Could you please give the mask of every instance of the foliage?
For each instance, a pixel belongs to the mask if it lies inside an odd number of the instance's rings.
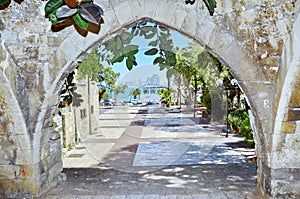
[[[78,28],[82,30],[87,31],[89,27],[94,25],[98,26],[100,31],[100,26],[104,12],[98,5],[94,4],[92,0],[49,0],[45,6],[44,10],[52,25],[53,26],[63,25],[67,26],[67,22],[70,21]]]
[[[66,27],[74,24],[77,29],[78,27],[79,31],[82,35],[87,35],[87,30],[97,33],[100,31],[100,25],[103,21],[102,17],[101,17],[104,13],[103,9],[99,6],[93,3],[93,0],[49,0],[45,6],[44,10],[47,18],[49,18],[52,25],[52,30],[60,31],[62,29]],[[216,0],[203,0],[211,16],[212,16],[216,7]],[[7,8],[10,4],[12,0],[0,0],[0,10]],[[194,4],[196,0],[185,0],[185,4]],[[20,4],[24,0],[13,0]],[[129,59],[128,63],[133,63],[133,61]],[[96,31],[93,27],[93,24],[96,25]],[[53,26],[59,26],[56,30]],[[156,61],[162,61],[160,58]],[[81,33],[82,29],[85,33]]]
[[[160,25],[148,26],[138,25],[135,31],[135,34],[139,33],[140,36],[144,36],[146,40],[147,39],[151,39],[149,43],[148,42],[148,46],[151,46],[151,49],[150,49],[143,54],[153,56],[157,55],[153,62],[154,65],[158,64],[160,66],[160,70],[162,70],[166,68],[167,67],[174,66],[176,63],[176,55],[173,51],[173,43],[172,36],[169,29],[166,28]]]
[[[231,111],[228,115],[228,122],[231,127],[231,128],[235,133],[239,133],[239,128],[242,122],[243,121],[244,121],[247,116],[247,111],[244,109],[239,109]]]
[[[249,147],[254,147],[254,142],[252,130],[250,122],[249,116],[246,109],[236,109],[238,110],[231,111],[228,116],[228,121],[232,130],[234,130],[235,133],[239,133],[242,137],[243,136],[246,143]]]
[[[12,0],[0,0],[0,10],[2,10],[6,8],[10,5],[11,1]],[[13,0],[19,4],[23,2],[23,0]]]
[[[135,66],[137,65],[136,59],[135,55],[139,52],[138,51],[139,46],[131,44],[134,35],[132,32],[126,31],[115,37],[102,45],[99,49],[100,53],[100,57],[102,62],[105,61],[109,64],[114,64],[114,63],[126,61],[126,65],[128,69],[129,70],[130,70]]]
[[[83,97],[79,94],[75,92],[77,88],[74,82],[73,83],[75,73],[74,70],[71,74],[70,72],[69,74],[66,78],[62,89],[60,93],[61,100],[59,104],[60,109],[61,108],[67,106],[68,106],[73,102],[72,106],[79,107],[81,102],[83,102],[84,101],[80,98]]]
[[[125,93],[125,91],[128,86],[125,84],[121,84],[116,86],[113,88],[114,96],[115,94],[115,100],[120,93]]]
[[[138,88],[133,90],[130,92],[130,95],[133,95],[134,99],[138,98],[136,97],[138,96],[142,93],[141,92]]]
[[[214,10],[216,7],[216,0],[203,0],[206,6],[209,11],[210,15],[212,16],[214,12]],[[195,3],[195,0],[185,0],[186,5],[187,4],[191,4],[191,5]]]
[[[253,148],[255,147],[255,143],[253,137],[253,133],[250,122],[249,116],[247,117],[246,117],[244,121],[241,124],[239,130],[241,135],[243,136],[246,143],[249,147]]]
[[[101,88],[100,87],[99,98],[99,102],[103,97],[103,96],[106,91],[111,92],[113,91],[118,78],[120,75],[120,73],[115,73],[111,67],[105,67],[100,63],[99,54],[96,50],[87,56],[87,57],[83,62],[78,64],[79,78],[83,78],[87,75],[92,81],[97,82],[101,82],[102,85],[106,85]]]
[[[170,106],[172,102],[172,98],[171,91],[167,89],[163,89],[159,91],[158,94],[162,99],[161,102],[162,103],[166,104],[167,108],[168,107]]]
[[[103,44],[103,45],[99,47],[102,62],[104,61],[109,64],[113,64],[125,61],[128,71],[138,64],[136,58],[139,46],[132,44],[132,39],[135,37],[142,37],[147,40],[149,40],[148,46],[152,47],[147,51],[143,53],[146,55],[151,56],[155,56],[155,59],[153,60],[153,64],[159,64],[161,71],[167,66],[175,65],[176,61],[175,53],[172,51],[173,47],[173,43],[171,35],[169,30],[162,26],[156,24],[154,25],[147,23],[143,22],[138,24],[129,30],[124,32]]]

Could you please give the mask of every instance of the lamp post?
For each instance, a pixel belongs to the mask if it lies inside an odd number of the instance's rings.
[[[226,127],[225,134],[226,132],[225,136],[227,139],[229,131],[228,115],[228,92],[229,90],[226,86],[225,90],[226,100],[226,106],[225,104],[226,108]],[[223,85],[223,81],[220,79],[219,78],[216,82],[217,85],[220,89]]]
[[[227,139],[229,131],[228,114],[228,88],[225,88],[226,100],[226,132],[225,136]]]

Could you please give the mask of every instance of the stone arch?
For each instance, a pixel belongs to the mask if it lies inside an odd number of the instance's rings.
[[[299,44],[300,40],[300,15],[298,13],[294,22],[292,30],[288,36],[284,46],[282,55],[281,66],[276,79],[276,89],[274,103],[277,109],[274,119],[274,133],[271,140],[272,144],[269,153],[270,153],[269,168],[266,172],[270,174],[270,176],[264,176],[262,182],[263,186],[270,188],[265,191],[270,195],[276,198],[280,198],[290,194],[295,197],[299,197],[299,180],[295,178],[294,186],[288,181],[294,179],[293,173],[298,172],[300,163],[299,157],[297,158],[300,147],[300,91],[299,93],[300,85],[300,48]],[[290,180],[281,177],[284,173],[288,173]],[[269,184],[273,184],[272,188]]]
[[[266,143],[262,132],[271,131],[272,126],[271,95],[272,85],[270,81],[264,76],[262,71],[251,55],[242,45],[231,32],[225,30],[210,19],[209,15],[203,7],[201,3],[197,3],[194,7],[192,6],[185,7],[177,6],[173,9],[173,2],[160,1],[153,7],[154,2],[149,3],[145,2],[143,6],[139,5],[135,1],[130,4],[126,1],[122,1],[117,4],[108,4],[103,6],[106,11],[104,18],[105,23],[102,27],[99,35],[90,35],[84,38],[80,36],[75,32],[68,36],[60,45],[56,53],[56,57],[63,56],[65,61],[57,74],[46,95],[46,99],[49,98],[56,99],[51,101],[44,100],[43,107],[53,107],[57,102],[57,94],[64,76],[70,71],[73,71],[77,64],[77,60],[83,58],[101,43],[103,43],[122,31],[127,28],[143,20],[156,22],[162,24],[179,32],[193,39],[212,53],[228,67],[232,73],[238,80],[241,87],[245,93],[254,115],[256,132],[255,139],[255,143],[261,146],[258,152],[258,158],[265,159],[268,148],[263,148]],[[39,117],[43,121],[50,117],[51,111],[47,112],[45,111],[40,113]],[[181,14],[187,11],[181,9],[188,9],[189,14],[182,18]],[[132,11],[127,13],[122,12],[123,8]],[[42,129],[36,129],[36,132],[42,132]],[[257,88],[261,89],[258,92]]]
[[[57,92],[57,86],[62,78],[68,71],[72,71],[77,64],[76,60],[81,59],[96,47],[99,43],[103,43],[122,31],[127,28],[141,21],[152,21],[169,27],[193,39],[212,53],[228,67],[232,73],[238,80],[242,88],[246,94],[250,105],[256,118],[262,118],[270,117],[263,109],[269,108],[268,103],[270,98],[271,90],[270,82],[264,76],[262,71],[255,62],[251,55],[231,33],[220,27],[211,20],[202,3],[198,3],[194,6],[189,6],[185,7],[179,6],[179,3],[159,1],[159,4],[144,2],[144,5],[132,2],[130,4],[126,1],[115,3],[108,3],[103,5],[106,12],[104,19],[105,23],[101,29],[99,35],[92,35],[85,38],[79,37],[75,31],[60,45],[58,53],[65,56],[66,62],[51,86],[48,95],[51,96]],[[262,128],[260,124],[260,119],[257,119],[256,122],[258,130]],[[132,11],[127,13],[121,12],[123,8]],[[181,16],[182,12],[186,13],[186,8],[188,11],[189,15]],[[260,104],[267,104],[260,110]],[[259,95],[256,89],[258,86],[260,88]]]
[[[73,71],[77,64],[77,60],[82,58],[100,43],[104,42],[120,32],[125,28],[139,22],[141,20],[151,20],[163,24],[192,38],[211,52],[227,66],[238,80],[247,97],[252,109],[255,120],[255,126],[257,130],[256,143],[261,146],[258,152],[259,184],[263,190],[271,184],[261,176],[265,175],[267,178],[271,178],[270,171],[264,168],[270,166],[269,163],[273,157],[271,151],[279,143],[272,137],[275,115],[280,123],[283,118],[279,115],[284,113],[276,110],[282,103],[284,108],[288,108],[287,103],[294,97],[277,97],[283,100],[273,99],[274,82],[265,77],[260,64],[255,58],[255,52],[250,52],[238,37],[243,34],[234,29],[229,29],[217,19],[223,14],[228,18],[236,3],[238,2],[229,0],[220,0],[217,10],[220,14],[211,19],[202,1],[198,1],[193,5],[186,5],[180,0],[156,0],[150,1],[144,0],[94,1],[105,10],[104,22],[98,35],[90,34],[86,37],[82,37],[70,27],[58,33],[47,33],[50,29],[49,24],[44,18],[35,16],[42,9],[45,2],[34,1],[39,9],[27,11],[27,8],[16,7],[21,10],[15,18],[7,19],[12,25],[16,21],[21,25],[14,25],[13,34],[8,30],[1,31],[1,44],[11,52],[16,51],[15,55],[21,54],[15,62],[25,59],[26,55],[32,53],[32,59],[43,62],[44,69],[43,74],[44,82],[43,88],[38,88],[30,94],[36,94],[42,103],[38,105],[38,112],[32,111],[32,118],[28,116],[20,106],[21,100],[15,101],[10,105],[15,107],[16,113],[23,113],[14,119],[17,121],[20,117],[21,126],[30,127],[30,123],[26,124],[26,119],[34,119],[37,121],[30,134],[25,133],[24,138],[20,137],[20,141],[24,140],[25,145],[29,147],[35,155],[36,161],[29,162],[41,170],[35,176],[39,179],[35,188],[22,189],[36,194],[38,188],[46,189],[55,182],[55,178],[62,168],[57,156],[50,154],[49,141],[56,139],[51,128],[51,121],[52,113],[58,101],[58,91],[60,90],[62,81],[69,71]],[[288,81],[287,75],[293,74],[295,67],[291,70],[289,59],[289,51],[287,45],[285,66],[279,72],[278,78],[282,77],[282,81],[278,80],[276,90],[279,93],[284,90],[280,85],[284,82],[285,87],[292,85],[292,81]],[[0,90],[9,93],[6,97],[15,99],[18,94],[12,88],[14,83],[12,73],[9,83],[5,81],[6,87],[2,86]],[[258,11],[252,7],[265,7],[261,1],[252,2],[245,15]],[[53,48],[54,54],[48,54],[42,48]],[[7,9],[6,18],[13,12],[13,7]],[[29,46],[29,52],[15,46]],[[257,37],[260,35],[248,35],[244,37]],[[287,16],[289,21],[293,18],[292,14]],[[50,44],[42,41],[47,37]],[[297,37],[293,36],[291,40],[291,44],[296,44],[292,39]],[[27,140],[28,136],[32,136],[29,144]],[[288,90],[297,90],[296,86]],[[282,122],[277,132],[281,131]],[[264,20],[256,19],[264,24]],[[281,7],[282,1],[279,5],[273,6]],[[297,79],[294,73],[293,80]],[[23,3],[29,7],[28,2]],[[35,50],[40,48],[39,53]],[[293,61],[297,60],[295,55]],[[41,30],[37,30],[42,25]],[[32,89],[24,86],[28,90]],[[298,6],[296,11],[300,10]],[[32,23],[23,23],[23,21]],[[283,96],[288,93],[284,92]]]

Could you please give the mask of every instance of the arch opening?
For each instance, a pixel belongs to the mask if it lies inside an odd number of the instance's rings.
[[[209,97],[214,100],[216,101],[212,102],[209,103],[213,104],[209,111],[211,112],[210,116],[214,116],[210,118],[214,120],[212,121],[220,122],[221,119],[222,121],[225,115],[227,116],[227,125],[225,128],[225,134],[227,134],[229,129],[228,120],[229,106],[234,107],[233,103],[234,101],[240,103],[241,98],[239,97],[241,96],[236,96],[236,98],[232,98],[230,103],[228,103],[228,99],[231,97],[232,93],[236,93],[238,88],[237,83],[238,85],[237,79],[235,82],[233,81],[226,82],[229,81],[226,79],[222,80],[223,85],[220,85],[220,84],[221,77],[219,73],[218,75],[210,80],[210,83],[206,82],[209,86],[204,89],[200,90],[203,92],[208,91],[209,93]],[[195,99],[196,99],[198,92],[197,79],[205,78],[205,74],[204,76],[203,74],[198,77],[195,76],[197,75],[191,75],[192,77],[190,80],[188,89],[194,90],[195,91],[194,95]],[[123,56],[120,60],[122,59],[122,61],[127,58],[127,60],[132,61],[137,61],[131,57],[136,53],[131,53],[131,52],[136,50],[130,50],[118,56]],[[141,114],[141,115],[145,114],[145,109],[141,108],[137,108],[135,111],[134,107],[131,111],[134,111],[132,112],[125,110],[126,114],[132,114],[137,115]],[[202,51],[207,53],[208,54],[203,54],[201,58],[204,59],[208,57],[212,60],[216,58],[213,57],[208,53],[202,49]],[[224,65],[223,67],[223,76],[230,75],[230,74],[225,67]],[[154,53],[149,51],[156,51],[152,49],[154,48],[147,48],[144,52],[148,53],[150,55]],[[189,104],[189,105],[194,107],[193,113],[195,118],[196,108],[196,104],[194,101],[194,104]],[[116,163],[118,164],[114,166],[121,166],[116,169],[119,172],[123,170],[121,169],[125,169],[119,164],[121,163]],[[129,68],[133,67],[134,63],[130,63],[126,65],[128,69]],[[212,74],[212,71],[210,71],[206,68],[205,67],[205,72],[203,73]],[[224,107],[220,106],[226,99],[226,111]],[[117,121],[118,114],[113,115],[113,121]],[[131,149],[128,145],[128,148],[125,147],[121,148],[130,152]],[[187,151],[187,147],[185,144],[182,150],[185,152]],[[166,67],[167,67],[167,63],[160,63],[161,66]],[[114,161],[115,160],[119,158],[119,156],[113,156]],[[70,173],[69,174],[75,171],[75,170],[70,169],[72,170],[66,171]],[[117,110],[115,113],[118,113],[118,111],[125,111],[122,109]],[[215,70],[217,71],[219,66],[215,66]],[[162,119],[166,122],[169,119],[167,118]],[[77,147],[77,150],[84,150],[79,147]],[[97,135],[95,135],[93,139],[97,139]],[[200,130],[199,129],[195,130],[192,131],[196,132]],[[84,173],[86,171],[80,170],[80,172]],[[194,98],[193,97],[192,95],[193,93],[192,91],[190,97]],[[166,47],[165,51],[169,52],[169,51]],[[228,80],[232,80],[232,75]],[[114,111],[110,111],[112,112],[109,114],[114,114]],[[122,125],[117,128],[122,129]],[[111,128],[115,128],[111,126],[107,128],[113,129]],[[70,158],[75,158],[76,154]],[[135,166],[146,166],[144,165],[138,165],[138,164]],[[181,166],[176,164],[172,166]],[[176,104],[180,106],[183,104],[179,103],[181,104]],[[201,114],[205,114],[205,112],[201,112]],[[173,131],[172,128],[168,131]],[[119,57],[114,58],[118,60]],[[138,150],[138,148],[134,149],[132,150]],[[206,78],[210,77],[209,74]],[[230,87],[229,89],[229,82],[231,86]],[[108,146],[109,149],[112,146]],[[80,156],[80,153],[76,155]],[[165,178],[169,179],[169,176]],[[128,134],[132,137],[133,135]],[[137,173],[142,171],[139,170]],[[199,59],[199,54],[197,58]],[[152,166],[156,166],[154,165],[149,165]],[[190,100],[191,102],[194,100]],[[82,112],[79,114],[83,114]],[[196,151],[192,151],[190,152],[194,152]],[[104,166],[102,165],[100,164],[100,166]],[[178,107],[174,108],[177,109]],[[143,146],[146,147],[147,149],[147,146]],[[145,149],[144,147],[142,150]],[[125,154],[120,153],[123,155]],[[145,35],[147,35],[146,32]],[[207,59],[206,62],[208,62]],[[89,81],[88,78],[87,81]],[[104,134],[100,135],[103,136],[103,135]],[[165,142],[165,140],[162,141]],[[190,145],[191,144],[187,145],[190,146]],[[112,166],[108,167],[111,168],[111,167]],[[91,47],[94,48],[96,47]],[[212,110],[215,109],[214,111]],[[126,116],[129,117],[131,116]],[[144,162],[146,161],[145,159]]]

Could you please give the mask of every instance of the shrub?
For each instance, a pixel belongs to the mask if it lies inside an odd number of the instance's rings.
[[[239,134],[244,137],[245,142],[249,147],[254,148],[255,145],[253,137],[253,132],[251,126],[249,117],[248,113],[246,109],[236,109],[238,110],[231,111],[228,116],[228,123],[229,123],[231,128],[234,132]]]

